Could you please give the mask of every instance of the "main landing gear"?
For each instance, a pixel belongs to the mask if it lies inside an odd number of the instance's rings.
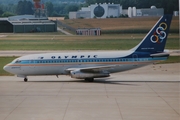
[[[27,82],[29,80],[26,78],[24,78],[24,82]]]
[[[92,82],[94,82],[94,78],[85,78],[85,81]]]

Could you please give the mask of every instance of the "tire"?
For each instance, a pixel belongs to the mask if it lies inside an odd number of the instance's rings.
[[[29,80],[26,78],[24,78],[24,82],[27,82]]]
[[[94,78],[85,78],[85,81],[92,82],[94,82]]]

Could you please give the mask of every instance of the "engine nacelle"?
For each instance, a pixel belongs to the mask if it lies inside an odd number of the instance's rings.
[[[79,71],[71,71],[70,73],[72,78],[80,79],[91,78],[96,78],[105,77],[109,77],[110,76],[109,73],[92,73],[86,72],[82,72],[78,70]]]

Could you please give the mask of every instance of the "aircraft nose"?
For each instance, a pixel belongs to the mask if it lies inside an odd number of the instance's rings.
[[[7,65],[6,64],[3,68],[5,71],[10,72],[10,67]]]

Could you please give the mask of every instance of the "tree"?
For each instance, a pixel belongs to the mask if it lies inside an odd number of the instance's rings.
[[[46,2],[45,5],[47,10],[47,14],[48,16],[52,16],[53,10],[54,12],[54,7],[52,3],[53,2]]]
[[[66,14],[64,19],[69,19],[69,16],[67,15]]]
[[[24,13],[24,3],[21,1],[19,1],[17,6],[16,13],[19,15],[23,15]]]
[[[55,11],[53,11],[52,14],[53,17],[59,17],[59,14]]]
[[[55,4],[54,7],[54,11],[58,12],[57,13],[61,15],[62,14],[67,14],[65,10],[65,6],[68,4]]]
[[[33,4],[29,1],[27,1],[23,4],[25,5],[25,14],[33,14],[35,12],[31,9],[33,8]]]
[[[86,3],[90,5],[91,4],[93,4],[97,2],[96,0],[86,0]]]
[[[1,7],[0,8],[0,17],[3,13],[3,11]]]
[[[4,12],[2,15],[2,17],[8,17],[16,15],[10,12]]]
[[[71,5],[66,5],[65,10],[68,14],[70,11],[77,11],[79,8],[79,6],[75,4],[69,4]]]
[[[178,3],[179,4],[178,0],[171,0],[171,2],[168,0],[160,0],[163,2],[162,6],[165,10],[165,14],[173,14],[173,11],[178,11],[179,9]]]
[[[19,1],[16,9],[16,13],[19,15],[29,14],[33,14],[34,13],[32,9],[33,5],[30,1],[29,1],[23,0],[25,1]]]

